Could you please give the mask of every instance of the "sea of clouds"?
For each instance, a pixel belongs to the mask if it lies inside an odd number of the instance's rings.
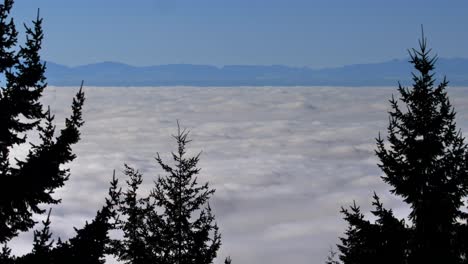
[[[143,194],[152,188],[154,179],[164,173],[154,160],[157,152],[171,164],[170,154],[177,146],[171,135],[177,133],[177,119],[182,127],[190,130],[191,142],[188,147],[188,155],[194,155],[201,151],[199,183],[207,181],[217,190],[210,202],[222,234],[222,243],[217,264],[230,254],[234,263],[250,264],[269,263],[319,264],[324,262],[330,248],[338,242],[347,226],[339,212],[341,206],[348,206],[355,200],[368,215],[373,191],[381,196],[384,206],[393,208],[399,217],[407,216],[408,209],[399,199],[389,195],[389,187],[382,182],[374,151],[379,130],[385,137],[388,120],[389,100],[392,94],[398,95],[396,88],[292,87],[232,87],[214,88],[192,87],[134,87],[121,88],[83,87],[86,94],[82,139],[73,149],[78,158],[69,165],[71,176],[65,187],[56,192],[56,197],[62,198],[62,204],[53,207],[51,218],[54,237],[68,238],[74,235],[73,226],[81,227],[86,220],[91,220],[104,201],[114,168],[118,178],[124,181],[123,168],[124,163],[139,169],[144,174]],[[70,103],[78,88],[48,87],[43,101],[56,116],[58,129],[62,128],[64,118],[70,114]],[[457,112],[457,125],[463,132],[468,130],[468,89],[448,87],[448,93]],[[20,254],[31,250],[32,232],[22,235],[11,243],[15,253]],[[24,156],[28,149],[24,146],[14,150],[15,155]]]

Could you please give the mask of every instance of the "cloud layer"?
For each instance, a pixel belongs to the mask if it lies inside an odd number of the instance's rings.
[[[52,208],[52,229],[55,235],[66,239],[74,234],[73,226],[81,227],[85,220],[90,220],[103,203],[113,169],[123,181],[123,163],[139,168],[144,175],[143,193],[151,189],[154,178],[163,173],[154,160],[157,151],[169,162],[169,153],[175,149],[175,142],[171,136],[177,129],[176,120],[190,131],[192,142],[189,146],[189,154],[202,153],[199,165],[201,169],[200,182],[209,181],[216,192],[211,202],[222,234],[222,245],[217,263],[230,254],[234,263],[252,264],[261,263],[319,264],[324,262],[329,248],[338,242],[346,227],[339,212],[341,206],[348,206],[354,199],[367,213],[373,190],[380,195],[385,206],[394,208],[399,216],[405,216],[408,210],[397,198],[388,195],[388,187],[382,182],[374,153],[376,137],[379,131],[386,135],[388,102],[392,93],[397,94],[396,88],[288,87],[243,87],[221,88],[170,87],[144,88],[107,88],[85,87],[86,99],[84,110],[85,125],[82,131],[82,140],[73,148],[78,158],[70,165],[71,176],[65,187],[56,192],[56,196],[62,198],[62,203]],[[43,102],[56,114],[58,129],[70,111],[70,102],[77,89],[49,87]],[[449,88],[449,95],[458,113],[457,122],[462,131],[468,131],[468,90],[461,88]],[[28,252],[32,240],[29,232],[14,240],[11,245],[16,253]],[[17,148],[15,154],[24,155],[26,148]]]

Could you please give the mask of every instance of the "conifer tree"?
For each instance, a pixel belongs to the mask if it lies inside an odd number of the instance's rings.
[[[137,197],[138,186],[142,183],[142,175],[137,171],[126,165],[125,174],[130,178],[127,180],[128,190],[121,195],[119,212],[122,217],[120,227],[124,234],[124,239],[117,243],[116,249],[119,260],[130,263],[190,264],[188,263],[207,264],[212,263],[220,246],[220,235],[208,202],[215,190],[209,188],[208,183],[201,185],[196,181],[200,169],[196,167],[199,160],[199,155],[187,158],[185,154],[185,145],[191,141],[187,139],[188,132],[182,131],[178,128],[178,134],[174,136],[178,145],[177,153],[171,153],[176,165],[172,167],[162,161],[161,157],[157,154],[156,161],[168,175],[158,177],[149,196],[142,198]],[[226,258],[226,263],[230,263],[230,258]]]
[[[111,228],[109,225],[109,213],[104,207],[102,210],[98,211],[96,216],[91,223],[86,222],[84,227],[80,229],[75,228],[76,235],[64,243],[60,239],[51,255],[55,258],[53,263],[58,263],[79,264],[83,263],[96,264],[105,264],[105,255],[108,251],[110,240],[108,232]]]
[[[15,262],[18,264],[24,264],[45,263],[54,263],[51,252],[52,252],[54,242],[51,238],[52,234],[50,230],[50,223],[51,225],[50,216],[51,211],[50,209],[48,215],[45,221],[42,221],[43,227],[41,230],[34,230],[34,239],[32,252],[21,257]]]
[[[402,197],[411,207],[409,218],[412,224],[411,250],[408,263],[457,263],[461,260],[457,252],[458,246],[455,239],[457,221],[463,214],[462,209],[463,201],[468,193],[468,180],[467,147],[460,131],[456,129],[455,118],[455,112],[447,96],[445,89],[449,83],[445,79],[435,87],[433,70],[436,57],[431,57],[424,34],[420,42],[420,49],[410,52],[411,62],[420,74],[413,74],[414,85],[412,89],[399,86],[400,100],[407,105],[407,111],[403,112],[398,105],[398,101],[392,98],[391,103],[390,121],[387,138],[390,145],[389,150],[385,147],[384,140],[379,137],[377,141],[378,147],[376,152],[381,162],[379,166],[384,172],[383,180],[392,186],[392,193]]]
[[[51,211],[50,209],[46,220],[42,222],[43,226],[42,230],[38,231],[38,230],[34,231],[34,240],[32,254],[36,255],[36,259],[35,263],[45,263],[50,262],[50,255],[54,241],[50,238],[52,238],[52,234],[50,230],[50,215]]]
[[[408,224],[395,218],[390,210],[384,209],[376,196],[374,204],[376,210],[372,212],[378,219],[374,224],[364,220],[358,208],[352,207],[352,212],[343,211],[350,226],[339,248],[341,253],[340,258],[344,263],[367,263],[367,257],[375,254],[376,258],[373,263],[383,263],[393,256],[397,258],[390,263],[407,263],[411,264],[424,263],[466,263],[467,228],[462,219],[466,219],[466,214],[462,211],[468,190],[468,150],[460,131],[456,129],[455,112],[447,96],[446,89],[448,82],[445,78],[436,86],[433,71],[437,57],[430,57],[430,51],[427,47],[427,42],[423,34],[419,44],[419,50],[412,49],[409,53],[416,72],[413,76],[413,87],[409,88],[399,85],[398,89],[400,96],[397,100],[392,96],[387,142],[379,136],[377,140],[377,148],[376,153],[380,161],[379,166],[385,174],[381,178],[392,187],[391,193],[401,197],[411,208]],[[374,230],[370,232],[362,231],[367,229]],[[366,252],[360,256],[359,252]]]
[[[154,263],[151,253],[152,251],[148,244],[148,224],[147,220],[155,209],[153,204],[150,203],[149,198],[139,198],[137,192],[142,182],[142,174],[138,171],[125,164],[125,169],[124,174],[129,177],[126,182],[128,187],[126,191],[122,193],[114,193],[113,196],[117,197],[117,211],[120,217],[117,221],[117,229],[123,230],[123,238],[119,240],[113,240],[115,254],[119,260],[129,264],[139,264]]]
[[[376,209],[370,212],[377,218],[374,223],[364,219],[364,215],[361,212],[360,207],[354,203],[349,209],[342,208],[341,212],[345,215],[345,219],[349,225],[345,238],[340,238],[342,244],[337,246],[341,253],[340,259],[345,263],[359,263],[364,264],[369,263],[389,263],[406,263],[406,252],[408,235],[405,222],[394,217],[393,212],[384,208],[377,195],[374,193],[374,197],[373,205]]]
[[[34,242],[32,252],[16,259],[10,257],[10,250],[5,247],[3,251],[4,258],[10,260],[12,264],[34,264],[38,263],[59,264],[80,264],[84,263],[93,264],[105,264],[105,254],[112,254],[111,241],[109,237],[109,231],[114,227],[111,218],[115,218],[115,212],[114,210],[116,198],[113,194],[119,194],[117,187],[118,182],[114,176],[109,189],[109,198],[106,198],[106,203],[104,207],[98,211],[96,216],[91,223],[86,222],[84,227],[80,229],[74,227],[76,235],[67,241],[63,242],[59,237],[57,244],[51,239],[52,235],[50,228],[50,210],[48,217],[43,223],[43,229],[34,231]]]
[[[201,185],[197,183],[197,176],[201,170],[197,166],[200,154],[192,157],[186,157],[186,145],[190,142],[186,130],[181,131],[179,125],[177,135],[173,136],[177,142],[177,152],[171,154],[176,166],[172,167],[163,162],[158,152],[156,159],[158,163],[168,175],[158,178],[150,197],[155,199],[157,207],[162,208],[162,213],[152,219],[156,220],[155,226],[159,229],[158,235],[160,236],[164,246],[163,263],[167,263],[188,264],[192,263],[207,264],[212,263],[221,244],[220,240],[221,236],[218,232],[218,227],[214,220],[208,200],[213,194],[215,190],[209,188],[208,183]],[[194,213],[198,213],[198,217],[194,217]]]
[[[34,226],[33,214],[46,212],[38,206],[57,203],[61,200],[52,197],[54,190],[62,186],[68,177],[68,170],[62,166],[76,157],[71,150],[71,145],[76,143],[80,138],[79,127],[83,125],[81,113],[84,100],[84,94],[81,89],[73,100],[71,117],[65,120],[65,127],[60,132],[58,136],[54,137],[55,127],[53,123],[54,116],[48,110],[44,110],[39,100],[47,84],[44,74],[46,65],[41,62],[39,52],[43,41],[42,20],[39,16],[33,21],[33,27],[26,26],[26,44],[17,47],[17,32],[10,14],[14,0],[4,0],[0,7],[0,74],[4,74],[5,82],[0,88],[0,243],[5,243],[22,231],[26,231]],[[13,147],[27,143],[26,134],[36,129],[39,133],[41,142],[31,147],[25,160],[16,160],[16,164],[9,163],[15,157],[10,157],[10,153]]]
[[[346,238],[340,238],[342,244],[337,246],[341,253],[340,259],[347,264],[355,264],[360,263],[365,264],[374,263],[377,259],[375,245],[376,238],[379,234],[377,232],[376,225],[369,222],[364,219],[364,215],[362,214],[359,206],[354,203],[349,209],[350,210],[342,208],[341,212],[344,214],[344,218],[348,223],[348,230],[345,232]]]
[[[116,195],[120,194],[118,187],[118,182],[114,174],[109,191],[109,196],[106,200],[105,206],[97,212],[96,216],[90,223],[86,222],[84,227],[80,229],[75,228],[76,235],[67,241],[65,242],[59,241],[52,253],[53,258],[55,263],[59,264],[63,263],[74,264],[80,264],[84,263],[91,264],[105,264],[105,254],[113,254],[111,246],[111,240],[108,232],[114,228],[112,221],[116,216],[115,208],[117,199]]]

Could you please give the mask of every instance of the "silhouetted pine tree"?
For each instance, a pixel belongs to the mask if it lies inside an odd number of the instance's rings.
[[[138,264],[155,263],[152,257],[152,250],[149,245],[148,239],[149,233],[147,220],[155,209],[153,204],[150,203],[149,198],[138,198],[137,192],[142,182],[142,177],[141,173],[125,164],[125,169],[124,174],[130,178],[126,182],[128,187],[126,191],[121,194],[114,194],[114,197],[119,197],[117,211],[122,218],[117,220],[117,229],[123,230],[123,239],[119,240],[114,240],[114,250],[118,260],[131,264]]]
[[[106,199],[106,204],[102,209],[98,211],[96,216],[91,223],[86,222],[84,227],[80,229],[75,228],[76,236],[64,242],[59,238],[56,246],[51,238],[52,234],[50,231],[50,210],[48,217],[43,223],[44,227],[39,231],[34,231],[34,242],[32,252],[16,259],[9,257],[10,253],[9,249],[5,247],[3,253],[5,259],[10,259],[11,263],[20,264],[35,264],[39,263],[58,264],[80,264],[84,263],[95,264],[101,264],[105,263],[104,256],[108,253],[113,254],[110,244],[109,231],[114,227],[110,219],[116,216],[114,210],[115,202],[115,198],[114,194],[118,194],[117,185],[117,181],[114,176],[109,191],[110,197]]]
[[[374,263],[379,259],[377,255],[376,240],[379,235],[377,226],[364,219],[364,215],[362,214],[359,206],[354,203],[350,208],[350,210],[342,208],[341,212],[345,215],[344,219],[348,222],[349,226],[345,234],[346,238],[340,238],[342,244],[337,246],[341,253],[340,259],[347,264],[358,264],[356,263],[365,264]]]
[[[98,211],[96,216],[91,223],[86,222],[84,227],[80,229],[75,228],[76,235],[68,241],[66,242],[59,241],[53,253],[55,263],[60,263],[79,264],[83,263],[96,264],[101,264],[105,263],[104,257],[107,252],[107,248],[110,243],[108,232],[110,228],[108,221],[109,215],[105,207],[104,209]]]
[[[397,219],[393,214],[392,210],[385,209],[378,196],[374,192],[374,200],[372,204],[375,208],[371,213],[376,217],[375,224],[378,228],[377,247],[377,254],[380,258],[379,263],[406,263],[407,252],[409,235],[405,221]]]
[[[52,234],[50,231],[50,210],[46,220],[42,222],[43,226],[42,230],[34,230],[34,240],[32,252],[15,259],[10,256],[10,250],[4,247],[0,260],[6,259],[15,264],[34,264],[38,263],[59,264],[67,263],[72,264],[90,263],[91,264],[104,264],[104,255],[109,249],[110,241],[108,234],[112,227],[110,223],[109,218],[113,217],[113,204],[112,199],[106,199],[106,205],[102,210],[98,211],[95,219],[90,223],[86,222],[84,228],[80,229],[74,228],[77,235],[65,243],[59,238],[55,246],[53,240],[51,240]],[[111,183],[110,193],[114,191],[117,183],[115,177]],[[0,261],[3,264],[4,262]]]
[[[42,222],[43,224],[43,229],[39,231],[34,231],[34,240],[32,254],[36,255],[35,256],[35,263],[50,263],[50,254],[54,242],[51,238],[52,234],[50,231],[50,214],[51,210],[50,209],[46,220]]]
[[[404,221],[396,219],[391,210],[384,209],[382,204],[375,193],[374,198],[373,205],[376,209],[370,212],[376,217],[375,223],[365,220],[360,208],[354,203],[350,210],[342,208],[342,212],[345,216],[345,219],[349,225],[345,238],[340,238],[342,244],[337,246],[341,253],[340,259],[345,263],[359,263],[364,264],[369,263],[406,263],[406,252],[408,235]]]
[[[96,216],[90,223],[86,222],[84,227],[80,229],[75,228],[76,235],[72,238],[65,242],[59,240],[52,253],[53,259],[53,263],[60,264],[81,264],[85,263],[90,264],[101,264],[105,263],[105,254],[113,254],[111,247],[110,249],[111,241],[109,237],[109,231],[113,229],[114,227],[111,219],[116,217],[115,207],[117,199],[116,195],[119,195],[118,182],[114,174],[109,191],[109,196],[106,200],[106,204],[102,209],[97,212]]]
[[[24,264],[47,263],[55,263],[52,257],[52,253],[54,241],[51,239],[52,235],[50,231],[50,209],[46,220],[42,222],[43,226],[42,230],[34,230],[34,239],[32,252],[21,257],[16,260],[16,264]]]
[[[461,134],[456,128],[454,110],[450,103],[445,90],[448,83],[445,78],[436,87],[433,73],[436,57],[430,57],[424,33],[419,43],[419,50],[410,50],[411,61],[417,72],[412,74],[414,83],[411,89],[399,85],[400,100],[392,98],[387,140],[388,147],[379,135],[376,153],[380,160],[379,166],[385,174],[381,178],[392,187],[391,193],[401,197],[411,208],[408,225],[394,217],[391,211],[384,209],[376,196],[374,204],[376,210],[372,212],[378,219],[375,224],[365,221],[357,206],[351,207],[352,213],[342,210],[350,226],[339,247],[341,254],[340,259],[345,263],[407,263],[411,264],[422,263],[466,263],[467,243],[468,238],[466,223],[459,221],[467,215],[461,211],[468,189],[468,170],[467,147]]]
[[[68,170],[61,168],[62,165],[73,160],[75,156],[71,151],[71,145],[77,142],[80,137],[78,128],[83,124],[81,114],[84,99],[84,95],[81,89],[73,100],[71,117],[66,119],[64,128],[58,137],[54,137],[53,117],[48,110],[44,111],[39,100],[46,85],[44,74],[45,66],[40,60],[39,52],[41,48],[43,36],[42,27],[42,19],[38,15],[31,28],[26,26],[26,44],[17,48],[17,34],[13,20],[9,17],[14,0],[4,0],[0,7],[0,74],[4,74],[6,82],[0,89],[0,243],[5,243],[22,231],[26,231],[33,227],[35,223],[32,218],[33,213],[44,213],[45,211],[39,208],[39,204],[52,204],[61,201],[50,196],[54,190],[62,186],[68,177]],[[15,146],[26,143],[25,133],[37,128],[42,142],[32,146],[25,160],[18,160],[16,165],[10,163],[10,151]]]
[[[412,223],[412,236],[410,242],[410,252],[409,263],[457,263],[461,260],[457,252],[458,246],[455,239],[457,219],[463,215],[461,208],[468,191],[468,180],[467,147],[461,134],[456,128],[455,121],[455,113],[447,96],[445,89],[448,83],[445,78],[440,84],[434,87],[433,69],[436,57],[429,57],[430,50],[427,49],[426,40],[423,36],[420,42],[420,50],[411,50],[411,62],[420,74],[413,74],[414,84],[412,90],[399,85],[400,99],[406,106],[408,111],[401,111],[397,101],[393,97],[391,101],[390,123],[388,129],[388,136],[389,148],[384,147],[384,140],[379,137],[377,154],[381,162],[379,166],[385,174],[382,179],[392,186],[392,193],[401,196],[411,207],[409,218]]]
[[[168,175],[157,179],[154,187],[149,196],[142,198],[137,198],[137,189],[142,182],[141,173],[125,165],[125,174],[130,178],[127,180],[128,190],[121,195],[119,212],[122,217],[119,227],[124,232],[124,239],[116,242],[116,250],[118,259],[125,262],[134,264],[138,263],[187,264],[191,263],[204,264],[212,263],[220,246],[220,235],[208,202],[214,190],[209,188],[207,183],[199,185],[196,177],[200,170],[196,166],[200,156],[185,158],[185,145],[190,142],[187,138],[188,133],[178,128],[178,134],[174,136],[178,144],[178,152],[172,154],[175,164],[174,168],[164,163],[158,154],[156,159],[159,164]],[[226,259],[230,263],[230,258]]]
[[[177,142],[178,148],[176,153],[172,153],[172,157],[175,163],[174,168],[163,162],[158,152],[156,160],[162,168],[168,175],[158,178],[150,196],[155,199],[157,206],[163,210],[158,216],[151,219],[156,221],[154,224],[159,230],[158,234],[164,245],[162,253],[163,263],[191,264],[189,263],[206,264],[212,263],[220,246],[220,235],[208,202],[215,190],[209,188],[208,183],[201,185],[197,183],[197,176],[200,170],[197,166],[200,154],[192,157],[186,158],[186,145],[191,141],[187,139],[189,133],[184,130],[182,131],[178,125],[178,134],[173,136]],[[198,217],[193,216],[198,212]]]

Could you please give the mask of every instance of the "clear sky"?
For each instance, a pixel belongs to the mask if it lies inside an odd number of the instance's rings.
[[[406,49],[416,46],[422,23],[431,46],[441,57],[468,57],[468,1],[462,0],[441,1],[361,0],[161,0],[16,0],[13,13],[18,25],[35,17],[37,8],[41,8],[41,14],[44,18],[45,40],[43,54],[44,59],[67,65],[78,65],[106,61],[116,61],[134,65],[149,65],[181,63],[220,65],[235,64],[281,64],[295,66],[309,66],[315,68],[338,66],[348,64],[378,62],[407,56]]]

